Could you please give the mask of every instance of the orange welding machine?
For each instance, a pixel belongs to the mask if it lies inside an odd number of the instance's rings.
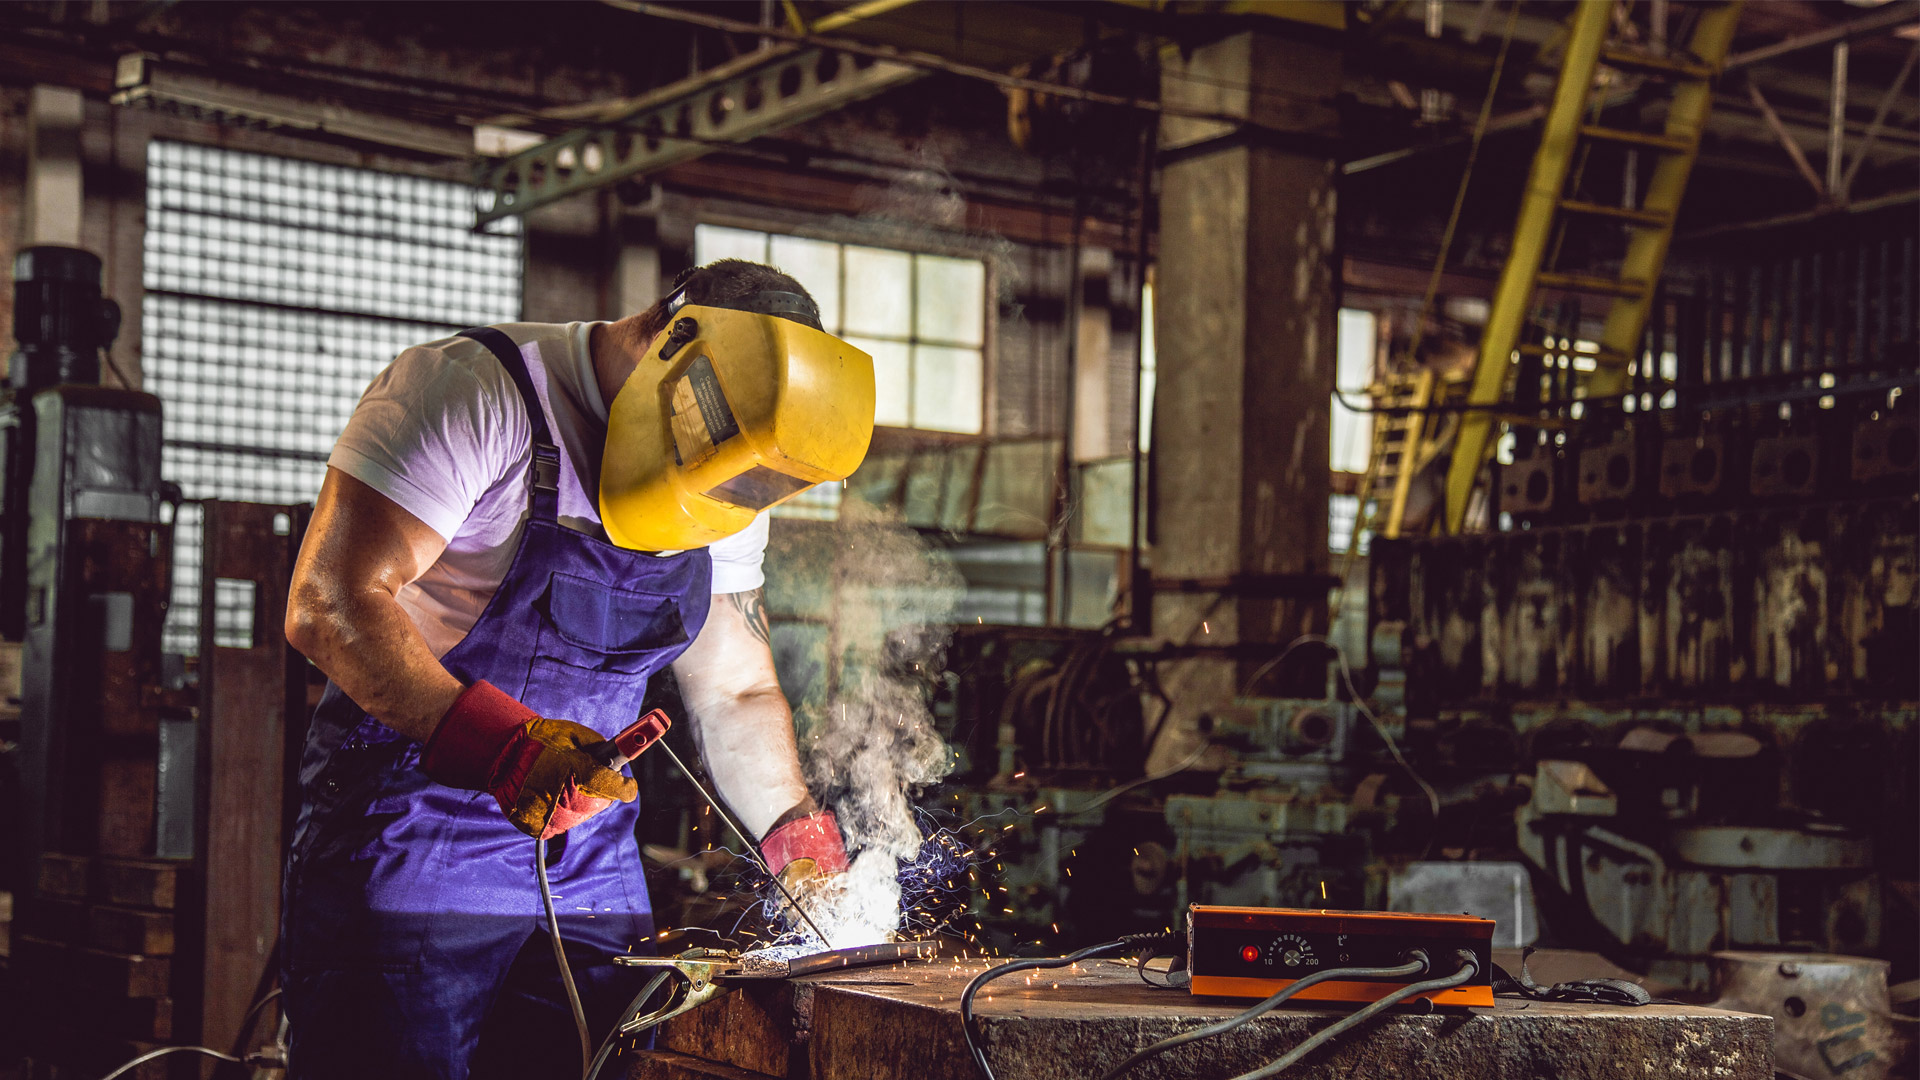
[[[1367,911],[1232,907],[1192,905],[1188,920],[1188,959],[1193,995],[1264,999],[1307,976],[1332,969],[1379,968],[1403,965],[1417,948],[1439,964],[1460,950],[1471,952],[1479,962],[1474,979],[1458,987],[1421,994],[1441,1006],[1493,1006],[1491,949],[1494,921],[1470,916]],[[1301,989],[1294,1001],[1374,1002],[1407,985],[1433,978],[1442,971],[1390,979],[1336,977]]]

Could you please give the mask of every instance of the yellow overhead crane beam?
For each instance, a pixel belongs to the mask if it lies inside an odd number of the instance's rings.
[[[1460,533],[1476,482],[1491,447],[1499,403],[1504,400],[1537,287],[1613,296],[1587,388],[1590,395],[1611,395],[1626,386],[1629,364],[1638,347],[1711,102],[1712,82],[1725,60],[1739,16],[1740,0],[1703,5],[1684,55],[1664,56],[1607,46],[1613,0],[1582,0],[1570,19],[1562,69],[1516,219],[1512,247],[1494,294],[1446,483],[1446,529]],[[1564,190],[1575,152],[1583,140],[1622,144],[1662,154],[1640,207],[1612,207],[1568,197]],[[1624,70],[1648,72],[1676,80],[1664,131],[1657,133],[1612,129],[1582,122],[1600,63]],[[1618,271],[1603,275],[1542,271],[1544,254],[1562,214],[1608,219],[1633,230]]]
[[[1125,6],[1176,15],[1254,15],[1272,17],[1337,30],[1346,28],[1347,14],[1340,0],[1111,0]]]

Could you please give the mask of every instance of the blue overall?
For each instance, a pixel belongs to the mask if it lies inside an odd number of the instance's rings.
[[[302,800],[285,875],[283,982],[294,1080],[356,1080],[367,1077],[578,1076],[578,1042],[550,951],[533,862],[536,842],[510,825],[491,794],[437,785],[418,770],[421,746],[375,721],[331,683],[313,715],[300,770]],[[543,715],[571,719],[611,736],[635,720],[649,677],[684,651],[706,621],[712,565],[705,549],[665,557],[626,550],[557,523],[559,453],[519,349],[499,330],[483,328],[465,332],[495,353],[514,378],[532,426],[531,512],[507,576],[468,635],[441,660],[464,683],[485,679]],[[637,972],[612,965],[608,954],[648,950],[653,924],[635,833],[638,803],[614,805],[549,844],[548,862],[562,936],[597,1035],[604,1034],[637,989]]]

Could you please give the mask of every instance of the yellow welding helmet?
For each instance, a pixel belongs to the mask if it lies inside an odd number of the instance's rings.
[[[667,300],[668,320],[612,403],[599,494],[602,521],[610,540],[632,550],[681,550],[701,547],[745,529],[758,513],[817,484],[846,479],[864,459],[874,430],[875,390],[871,356],[818,328],[805,296],[772,290],[714,305],[690,304],[679,291]]]

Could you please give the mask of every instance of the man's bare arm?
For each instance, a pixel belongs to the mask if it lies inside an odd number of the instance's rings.
[[[701,754],[721,796],[755,838],[764,836],[789,810],[813,808],[799,765],[790,708],[778,683],[769,644],[769,628],[761,589],[714,596],[706,623],[698,637],[673,666]]]
[[[329,468],[296,564],[289,597],[285,628],[288,642],[314,662],[353,701],[391,729],[425,744],[464,687],[438,660],[396,599],[398,591],[432,566],[447,544],[433,529],[377,491],[345,473]]]

